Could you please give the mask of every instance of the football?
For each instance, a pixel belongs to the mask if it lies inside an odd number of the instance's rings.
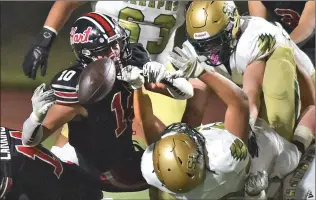
[[[116,70],[114,62],[110,59],[101,59],[88,64],[82,72],[80,76],[79,83],[78,94],[79,104],[90,104],[95,103],[103,99],[111,90],[115,82],[116,78]]]

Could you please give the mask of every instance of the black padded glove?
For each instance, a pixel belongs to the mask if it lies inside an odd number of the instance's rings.
[[[33,44],[27,53],[24,59],[22,67],[25,75],[35,80],[37,71],[40,66],[41,66],[41,75],[44,76],[46,75],[47,63],[47,61],[50,49],[55,38],[56,38],[56,34],[52,31],[44,27],[37,37],[36,40],[35,44]]]

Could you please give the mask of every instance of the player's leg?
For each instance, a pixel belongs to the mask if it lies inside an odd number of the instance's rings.
[[[296,72],[296,67],[293,54],[293,50],[290,48],[281,46],[276,48],[274,52],[268,60],[267,60],[264,74],[263,85],[262,84],[263,89],[264,99],[266,107],[266,111],[267,121],[277,132],[287,140],[291,140],[293,134],[293,130],[297,117],[299,113],[299,89]],[[262,117],[262,112],[258,114]]]
[[[295,129],[292,141],[292,143],[296,145],[301,152],[304,153],[305,151],[310,145],[312,141],[315,137],[315,106],[313,105],[314,106],[309,106],[302,114],[299,120],[298,124]]]

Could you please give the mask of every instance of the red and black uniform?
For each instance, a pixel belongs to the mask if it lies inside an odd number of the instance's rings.
[[[27,147],[22,145],[21,137],[22,133],[19,131],[9,129],[5,127],[0,127],[1,131],[1,146],[0,181],[0,199],[13,200],[23,199],[36,200],[76,200],[80,199],[93,200],[100,200],[103,196],[98,183],[89,175],[88,175],[76,165],[64,163],[48,150],[39,144],[37,147]]]
[[[93,104],[82,105],[88,112],[88,117],[77,116],[68,123],[69,135],[69,141],[76,151],[79,163],[81,167],[98,178],[103,173],[113,169],[120,168],[125,164],[126,169],[123,171],[131,171],[130,174],[136,177],[137,181],[144,181],[141,174],[140,167],[140,161],[143,150],[135,151],[132,138],[132,121],[134,117],[133,102],[133,91],[126,82],[121,81],[117,79],[110,93],[105,98],[98,102]],[[85,66],[79,63],[57,74],[53,79],[51,83],[51,87],[55,93],[57,103],[69,105],[74,104],[78,104],[77,87],[80,75]],[[136,62],[144,64],[148,61],[149,57],[141,55],[144,49],[142,45],[138,44],[131,44],[132,53],[132,57],[128,62]],[[121,191],[114,188],[104,187],[103,189],[107,191]],[[148,184],[144,184],[139,190],[145,189]],[[126,188],[122,191],[133,191],[135,190]]]

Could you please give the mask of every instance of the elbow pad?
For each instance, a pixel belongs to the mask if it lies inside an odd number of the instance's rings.
[[[41,140],[43,136],[43,131],[42,126],[40,122],[38,122],[37,118],[32,112],[30,116],[23,124],[22,133],[22,144],[26,146],[35,146],[41,143]]]
[[[190,98],[193,97],[194,92],[193,87],[190,82],[189,82],[184,78],[179,78],[175,79],[172,79],[170,82],[166,83],[165,84],[169,93],[176,99],[181,100],[185,100]]]

